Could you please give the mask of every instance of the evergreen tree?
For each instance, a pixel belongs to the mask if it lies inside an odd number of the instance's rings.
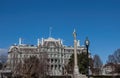
[[[79,72],[83,74],[87,74],[88,68],[88,57],[86,52],[82,52],[84,53],[77,54],[78,58],[78,62]],[[67,70],[68,73],[73,73],[74,65],[74,54],[72,54],[70,58],[67,66],[65,67],[68,67]],[[90,68],[92,71],[93,66],[92,68],[93,64],[93,61],[90,57],[89,59]]]

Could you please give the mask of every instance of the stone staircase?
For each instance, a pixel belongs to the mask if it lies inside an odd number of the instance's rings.
[[[81,74],[80,74],[75,77],[76,78],[88,78],[88,76]],[[73,75],[68,75],[72,77],[70,78],[74,78],[74,76]],[[94,77],[89,77],[92,78]]]

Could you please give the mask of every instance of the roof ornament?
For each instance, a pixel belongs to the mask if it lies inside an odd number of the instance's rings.
[[[22,43],[22,38],[19,38],[19,45],[23,44]]]
[[[80,46],[80,40],[77,41],[77,46]]]
[[[44,39],[42,38],[41,46],[42,44],[43,46]]]
[[[40,44],[40,39],[38,37],[38,47]]]

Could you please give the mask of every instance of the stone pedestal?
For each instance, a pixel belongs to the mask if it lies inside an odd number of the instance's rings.
[[[78,66],[74,66],[74,73],[73,71],[74,78],[79,78],[79,70]]]

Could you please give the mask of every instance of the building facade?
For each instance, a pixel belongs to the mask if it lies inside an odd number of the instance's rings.
[[[61,39],[55,39],[51,37],[50,37],[46,39],[41,38],[43,39],[40,40],[39,38],[38,41],[37,45],[32,45],[22,44],[21,39],[19,39],[19,43],[18,45],[14,45],[9,48],[8,57],[7,64],[7,68],[12,71],[13,71],[16,65],[17,64],[21,61],[24,62],[22,61],[26,58],[32,57],[30,56],[35,56],[39,58],[41,53],[46,52],[48,56],[48,61],[47,59],[48,63],[49,75],[63,75],[63,74],[65,70],[64,68],[65,66],[68,62],[70,57],[73,53],[74,51],[74,47],[72,46],[65,46],[62,41]],[[77,53],[79,53],[86,52],[86,48],[84,46],[80,46],[80,44],[78,40],[77,43]]]

